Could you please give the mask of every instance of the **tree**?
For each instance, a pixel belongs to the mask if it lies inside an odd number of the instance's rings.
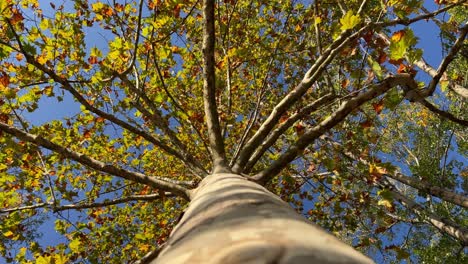
[[[466,85],[467,46],[466,1],[438,1],[430,8],[418,0],[390,1],[203,1],[69,1],[44,3],[33,0],[8,0],[0,2],[0,177],[1,254],[7,262],[67,263],[71,262],[108,263],[136,262],[181,263],[243,263],[258,258],[267,263],[311,263],[361,263],[372,262],[358,250],[379,262],[419,261],[456,262],[465,257],[462,253],[468,242],[466,209],[468,204],[465,163],[467,114],[463,109],[468,95]],[[439,28],[444,56],[436,67],[423,60],[429,56],[417,45],[424,32],[413,27],[420,24]],[[50,230],[51,223],[61,239],[41,238],[41,229]],[[35,120],[45,115],[49,118],[43,122]]]

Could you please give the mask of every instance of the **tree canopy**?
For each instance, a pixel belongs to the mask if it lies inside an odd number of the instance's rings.
[[[232,171],[264,186],[294,207],[296,211],[378,262],[462,263],[468,243],[468,226],[467,113],[468,86],[467,1],[372,0],[308,1],[181,0],[71,1],[1,0],[0,6],[0,255],[8,262],[33,263],[113,263],[134,262],[162,247],[190,199],[190,193],[205,176],[215,172]],[[440,42],[434,44],[443,59],[433,61],[434,51],[425,51],[420,44],[430,34],[437,35]]]

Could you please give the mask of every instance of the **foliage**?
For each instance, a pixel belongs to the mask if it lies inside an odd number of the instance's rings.
[[[450,263],[463,258],[463,242],[429,223],[435,215],[462,227],[467,225],[466,208],[432,193],[421,184],[447,189],[454,193],[467,193],[466,141],[466,100],[453,88],[467,89],[467,43],[460,35],[466,34],[466,1],[436,1],[438,5],[417,0],[391,1],[260,1],[216,0],[215,97],[226,157],[230,166],[255,179],[270,171],[267,187],[309,219],[380,262],[402,261]],[[204,104],[203,12],[201,1],[158,0],[138,1],[71,1],[5,0],[0,2],[0,202],[0,253],[7,262],[36,263],[116,263],[136,261],[149,252],[161,248],[187,203],[184,190],[193,188],[213,167],[213,149]],[[446,66],[423,68],[423,58],[430,55],[419,47],[425,33],[414,26],[429,23],[440,31]],[[399,172],[419,182],[411,187],[390,177]],[[423,207],[420,211],[397,199],[395,191]],[[272,140],[272,144],[247,151],[257,135],[260,143]],[[268,124],[270,116],[274,121],[264,137],[260,133]],[[423,98],[409,97],[417,90]],[[294,90],[298,98],[288,101]],[[433,85],[436,92],[425,93]],[[358,97],[368,91],[369,97]]]

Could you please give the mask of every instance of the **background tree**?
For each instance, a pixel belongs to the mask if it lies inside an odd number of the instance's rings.
[[[235,219],[255,233],[282,217],[287,224],[273,232],[286,232],[293,238],[299,237],[298,217],[259,185],[264,186],[309,219],[379,262],[420,261],[449,263],[462,261],[468,240],[466,209],[468,205],[466,173],[467,80],[466,1],[435,1],[436,6],[418,0],[362,1],[86,1],[40,2],[36,0],[5,0],[0,2],[0,194],[0,252],[7,262],[66,263],[70,262],[101,263],[145,262],[157,256],[170,256],[176,244]],[[269,239],[266,244],[247,244],[216,253],[219,261],[238,249],[241,262],[250,256],[247,249],[260,250],[265,258],[286,260],[297,245]],[[429,57],[418,45],[421,24],[439,29],[443,58],[439,65],[431,65],[423,59]],[[222,237],[243,236],[246,232],[227,224]],[[335,257],[348,250],[333,241],[341,250],[327,253]],[[217,240],[206,240],[202,248],[216,247]],[[322,234],[306,242],[320,244]],[[300,225],[308,235],[309,225]],[[199,227],[207,218],[211,224]]]

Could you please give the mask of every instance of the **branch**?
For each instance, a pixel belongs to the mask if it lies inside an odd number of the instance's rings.
[[[24,55],[28,63],[34,66],[38,69],[44,73],[48,75],[56,82],[62,85],[64,89],[70,92],[76,100],[84,106],[88,110],[110,121],[131,132],[144,138],[167,153],[179,159],[184,162],[184,164],[190,163],[180,153],[163,142],[154,137],[146,131],[140,130],[124,121],[111,114],[105,112],[97,108],[92,105],[76,90],[73,87],[68,80],[59,76],[52,70],[39,63],[35,60],[33,56],[26,52],[20,39],[18,35],[13,30],[13,33],[20,48],[20,52]],[[10,27],[12,27],[10,23]]]
[[[423,206],[415,202],[409,198],[399,192],[394,189],[396,188],[390,188],[390,192],[395,199],[397,200],[403,205],[412,211],[417,215],[432,225],[437,229],[443,233],[445,233],[456,239],[460,241],[465,245],[468,245],[468,230],[464,227],[461,226],[456,223],[444,218],[440,218],[440,217],[433,213],[427,212]]]
[[[424,191],[432,195],[440,198],[445,201],[464,207],[464,208],[468,208],[468,197],[464,195],[458,194],[448,189],[429,185],[423,181],[419,181],[411,177],[405,176],[399,172],[395,172],[397,173],[385,174],[386,176],[410,186],[418,190]]]
[[[233,172],[240,172],[250,158],[255,149],[258,147],[271,131],[286,111],[290,109],[292,105],[302,98],[302,97],[312,85],[319,78],[321,74],[326,68],[329,62],[347,45],[370,27],[370,24],[363,27],[353,34],[351,30],[346,30],[328,47],[307,72],[300,83],[281,100],[273,109],[269,116],[262,124],[258,130],[246,144],[241,152],[237,161],[233,167]]]
[[[89,203],[83,203],[71,204],[59,206],[55,206],[52,202],[35,204],[36,205],[23,206],[11,208],[4,209],[0,209],[0,214],[10,213],[11,212],[29,210],[41,208],[51,208],[51,210],[55,212],[69,210],[78,210],[90,208],[102,207],[135,201],[153,201],[161,198],[168,197],[174,197],[175,195],[167,191],[164,195],[157,194],[141,195],[134,195],[126,197],[109,200],[101,202]]]
[[[150,107],[153,112],[152,113],[137,101],[134,104],[135,108],[136,108],[152,121],[155,126],[160,128],[162,132],[166,134],[174,145],[178,147],[181,153],[180,153],[186,161],[194,167],[196,174],[200,174],[203,176],[207,174],[206,170],[204,168],[194,157],[188,150],[186,145],[182,143],[174,132],[169,126],[169,122],[163,118],[163,115],[161,111],[155,107],[153,103],[146,95],[142,90],[142,89],[133,83],[124,75],[119,75],[122,81],[129,86],[129,89],[144,100],[146,104]]]
[[[215,63],[215,59],[214,55],[215,51],[215,21],[214,10],[215,0],[203,0],[203,15],[204,19],[203,30],[203,81],[203,95],[205,114],[211,151],[213,162],[213,169],[212,173],[225,172],[229,171],[226,162],[224,143],[221,131],[217,109],[216,98]]]
[[[9,125],[2,122],[0,122],[0,130],[9,134],[21,140],[32,143],[38,146],[48,149],[64,156],[65,158],[69,158],[81,164],[99,171],[135,182],[141,183],[152,187],[158,189],[171,192],[180,196],[185,199],[189,200],[190,191],[178,184],[175,184],[136,172],[132,172],[109,164],[106,164],[81,153],[68,149],[50,141],[38,135],[31,134]]]
[[[271,166],[254,176],[253,179],[261,184],[265,184],[274,177],[285,167],[292,161],[308,146],[316,139],[327,132],[336,125],[346,118],[351,112],[370,100],[385,93],[392,88],[399,85],[407,85],[416,89],[417,84],[409,74],[400,74],[388,77],[381,82],[374,85],[366,91],[352,98],[345,102],[333,113],[327,118],[315,126],[309,129],[299,138],[295,144],[288,148],[277,160],[273,162]]]
[[[450,113],[439,109],[426,100],[421,100],[417,102],[421,103],[424,106],[429,110],[437,114],[454,122],[464,126],[468,126],[468,120],[459,119]]]
[[[385,27],[399,25],[403,25],[407,26],[411,24],[422,20],[426,20],[433,17],[437,16],[437,15],[447,11],[457,6],[463,5],[468,0],[463,0],[453,4],[447,5],[443,8],[437,10],[431,13],[428,13],[423,15],[417,16],[411,19],[406,18],[400,19],[396,19],[391,21],[381,22],[375,23],[375,26],[381,26]]]
[[[388,189],[394,198],[400,202],[404,206],[408,208],[421,218],[427,222],[431,224],[440,231],[447,234],[464,243],[464,245],[468,245],[468,230],[454,222],[447,219],[443,219],[434,214],[435,213],[426,212],[425,207],[415,202],[398,191],[393,184],[389,182],[387,178],[382,178],[378,183],[374,183],[374,185],[381,189]],[[343,155],[349,159],[355,161],[359,161],[367,165],[369,164],[367,161],[357,157],[351,153],[342,151]],[[331,143],[338,146],[342,147],[339,143],[333,142]],[[429,218],[429,220],[425,219],[425,215]],[[391,175],[385,175],[388,177]],[[449,193],[453,194],[452,192]]]
[[[154,62],[155,67],[158,74],[158,77],[166,94],[176,108],[180,110],[181,113],[187,117],[186,120],[198,136],[200,140],[203,144],[207,152],[210,156],[211,159],[211,151],[206,142],[201,132],[195,125],[191,120],[189,115],[187,113],[186,109],[184,109],[180,103],[176,100],[170,92],[165,82],[164,77],[162,73],[156,58],[157,58],[156,48],[154,44],[152,42],[152,51]],[[179,123],[183,123],[181,122],[179,121]]]
[[[270,133],[266,139],[262,143],[249,160],[242,172],[248,174],[253,167],[263,155],[266,151],[269,148],[275,143],[282,134],[292,126],[295,122],[317,110],[317,109],[330,101],[336,97],[332,94],[328,94],[324,96],[307,105],[296,113],[291,116],[278,127]]]
[[[58,206],[53,208],[54,212],[60,211],[71,210],[77,210],[90,208],[103,207],[113,205],[135,201],[152,201],[160,199],[166,197],[173,197],[175,196],[172,192],[167,192],[162,195],[158,194],[140,195],[134,195],[126,197],[100,202],[81,204],[73,204]]]
[[[466,24],[459,30],[461,30],[460,35],[451,48],[449,52],[445,58],[444,58],[436,72],[428,86],[426,91],[428,96],[432,96],[440,79],[446,70],[448,66],[455,58],[458,52],[461,48],[463,46],[464,40],[465,39],[468,32],[468,24]]]

